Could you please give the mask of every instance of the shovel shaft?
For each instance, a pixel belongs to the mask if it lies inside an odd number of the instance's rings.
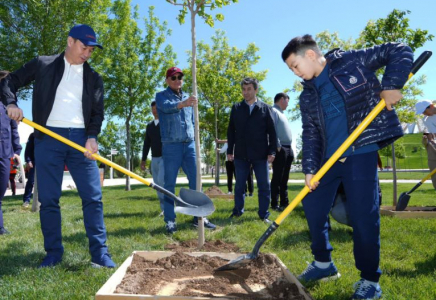
[[[436,167],[434,170],[421,180],[421,183],[423,183],[433,176],[435,173],[436,175]]]
[[[83,153],[87,152],[89,150],[59,135],[49,130],[44,127],[23,117],[22,122],[48,135],[70,146]],[[101,162],[112,167],[117,170],[151,187],[154,185],[145,179],[136,174],[101,156],[95,153],[91,156]]]

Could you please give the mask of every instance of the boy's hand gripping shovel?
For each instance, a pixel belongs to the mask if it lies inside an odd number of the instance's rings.
[[[409,191],[407,192],[403,192],[400,196],[397,203],[396,207],[396,211],[404,211],[406,208],[411,197],[410,194],[418,188],[427,180],[435,174],[436,174],[436,167],[434,170],[425,177]]]
[[[247,264],[258,257],[260,248],[264,243],[274,232],[288,215],[303,199],[309,192],[309,189],[306,185],[302,190],[287,207],[268,228],[267,230],[256,243],[251,253],[239,257],[231,261],[227,264],[216,269],[216,271],[221,271],[237,269]],[[331,167],[335,163],[372,121],[386,106],[384,98],[383,98],[362,122],[350,135],[331,157],[314,176],[311,181],[312,182],[319,181]],[[409,79],[413,76],[430,57],[432,55],[431,51],[424,51],[414,63],[410,74],[409,75]]]
[[[213,213],[215,209],[213,203],[209,197],[202,193],[197,191],[182,188],[180,191],[180,197],[178,197],[174,194],[156,184],[152,183],[132,172],[95,153],[91,155],[97,160],[143,183],[159,192],[164,194],[171,198],[176,202],[176,206],[175,211],[192,216],[203,217],[207,216]],[[66,144],[74,148],[83,153],[87,152],[87,149],[53,132],[23,117],[22,122]]]

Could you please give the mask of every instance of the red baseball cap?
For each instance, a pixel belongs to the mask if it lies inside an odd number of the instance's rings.
[[[168,69],[166,73],[166,78],[170,77],[178,73],[182,74],[183,76],[184,74],[180,68],[176,67],[172,67]]]

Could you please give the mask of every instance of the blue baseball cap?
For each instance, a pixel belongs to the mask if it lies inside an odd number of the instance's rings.
[[[94,31],[90,26],[83,24],[78,24],[71,28],[69,35],[73,38],[79,39],[84,45],[89,46],[96,46],[100,48],[100,49],[104,49],[103,48],[100,44],[98,44],[96,39],[96,35]]]

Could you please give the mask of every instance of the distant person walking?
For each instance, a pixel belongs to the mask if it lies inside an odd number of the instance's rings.
[[[431,172],[436,168],[436,105],[429,100],[421,100],[416,103],[416,114],[424,114],[423,122],[426,128],[422,138],[422,142],[425,147],[427,151],[428,159],[428,166]],[[436,173],[431,177],[434,188],[436,189]]]
[[[26,144],[25,153],[25,157],[27,176],[27,181],[25,186],[25,190],[23,196],[23,207],[28,208],[33,194],[32,193],[34,187],[35,169],[36,163],[35,165],[34,144],[34,133],[32,132],[29,136],[28,140]]]
[[[154,183],[162,187],[164,186],[164,162],[162,156],[162,146],[158,113],[157,112],[156,102],[152,101],[151,105],[151,109],[154,119],[147,125],[143,147],[141,164],[141,168],[144,172],[147,158],[150,148],[152,154],[151,167],[151,171]],[[157,192],[158,200],[159,198],[161,211],[163,214],[164,208],[164,196],[161,192]]]

